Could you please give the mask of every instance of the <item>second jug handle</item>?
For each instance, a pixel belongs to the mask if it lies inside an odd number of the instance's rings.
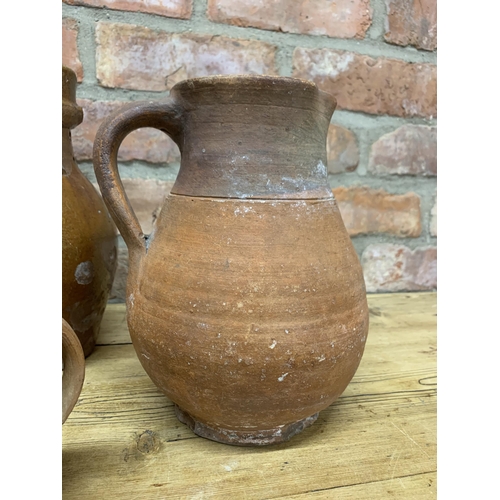
[[[117,156],[120,145],[126,136],[134,130],[145,127],[152,127],[162,131],[172,138],[180,148],[181,143],[180,138],[182,131],[182,108],[171,95],[169,98],[159,101],[146,101],[127,104],[108,116],[101,124],[98,130],[94,141],[93,158],[94,169],[99,187],[106,205],[128,248],[131,262],[137,261],[146,251],[146,241],[139,222],[128,199],[119,175],[117,163]]]

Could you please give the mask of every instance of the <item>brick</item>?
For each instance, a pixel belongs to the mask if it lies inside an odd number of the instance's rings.
[[[431,237],[432,236],[438,237],[437,236],[437,200],[436,198],[433,206],[431,210],[431,217],[429,229]]]
[[[382,136],[372,145],[369,158],[368,171],[376,175],[398,175],[437,176],[437,128],[423,125],[410,125],[402,126],[394,131]]]
[[[159,130],[151,128],[142,128],[129,134],[121,144],[118,155],[120,161],[142,160],[153,163],[168,163],[180,161],[180,153],[178,147],[169,137]],[[85,99],[77,99],[78,104],[83,107],[84,117],[82,124],[72,130],[72,140],[76,161],[92,160],[95,135],[103,119],[126,103],[119,101],[93,101]]]
[[[83,66],[79,56],[77,41],[78,31],[78,24],[76,20],[68,18],[64,18],[62,21],[62,65],[66,66],[73,70],[77,77],[77,81],[80,82],[83,80]]]
[[[151,234],[153,227],[153,222],[158,216],[164,200],[171,190],[173,186],[173,182],[155,179],[133,178],[122,178],[122,182],[127,196],[138,219],[144,234]],[[94,187],[100,192],[98,184],[94,182]]]
[[[207,15],[212,21],[247,27],[249,26],[269,30],[294,33],[317,35],[323,35],[339,38],[354,38],[363,39],[371,24],[372,16],[369,0],[338,0],[334,3],[330,0],[275,0],[267,3],[260,0],[208,0]]]
[[[189,19],[192,13],[192,0],[63,0],[64,3],[71,5],[77,5],[111,9],[116,10],[147,13],[176,18]]]
[[[376,59],[368,56],[350,52],[330,49],[307,49],[298,47],[293,52],[293,76],[314,81],[318,86],[336,97],[339,109],[343,109],[379,115],[384,114],[402,117],[437,117],[437,74],[435,65],[426,63],[424,64],[410,63],[399,60],[380,57]]]
[[[437,11],[436,0],[386,0],[387,15],[386,24],[385,40],[390,43],[403,46],[411,45],[417,48],[432,51],[437,48]]]
[[[251,40],[231,39],[223,36],[168,33],[154,31],[144,27],[125,24],[99,22],[96,29],[97,51],[96,55],[97,77],[101,86],[154,91],[164,91],[169,89],[176,83],[187,78],[221,74],[267,74],[276,75],[275,58],[276,47],[263,42]]]
[[[418,237],[421,233],[421,222],[420,197],[412,192],[401,195],[391,194],[383,190],[378,190],[367,187],[338,187],[333,190],[343,220],[349,235],[354,236],[362,234],[385,233],[391,234],[401,237]]]
[[[361,260],[363,268],[366,287],[368,292],[388,292],[434,290],[437,286],[437,249],[433,247],[425,247],[412,250],[406,246],[391,244],[374,244],[367,247],[363,253]]]
[[[359,151],[356,136],[352,131],[340,126],[331,124],[328,131],[327,143],[328,173],[335,174],[354,171],[357,167],[359,163]]]

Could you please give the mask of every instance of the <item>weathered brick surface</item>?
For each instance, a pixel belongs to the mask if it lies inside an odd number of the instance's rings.
[[[153,92],[165,92],[178,82],[187,78],[219,74],[259,74],[278,75],[277,56],[281,73],[314,81],[337,98],[339,110],[355,111],[346,118],[350,129],[331,124],[327,138],[328,172],[336,187],[333,191],[349,233],[359,248],[365,248],[368,240],[377,244],[366,247],[362,259],[369,292],[383,292],[435,289],[436,283],[437,203],[434,188],[437,171],[437,130],[431,125],[437,114],[437,70],[432,53],[437,47],[436,0],[271,0],[196,0],[201,10],[193,17],[194,0],[63,0],[63,63],[75,70],[79,82],[86,81],[78,93],[78,101],[84,110],[84,122],[72,131],[75,156],[78,162],[90,162],[96,132],[103,119],[123,104],[123,89]],[[120,163],[137,160],[159,165],[181,161],[179,150],[170,138],[155,129],[143,128],[130,134],[122,143],[118,156]],[[173,183],[145,178],[129,179],[139,171],[125,164],[121,170],[126,191],[145,233],[151,233],[154,219]],[[129,254],[123,243],[118,251],[118,267],[111,298],[124,301]],[[372,8],[379,20],[385,15],[385,41],[367,39],[372,21]],[[364,40],[350,51],[325,48],[327,39]],[[416,53],[417,48],[425,63],[409,63],[400,59],[398,55],[387,57],[397,49]],[[95,78],[83,73],[82,62],[95,59]],[[389,120],[381,115],[398,117],[401,127],[387,134]],[[296,40],[292,61],[286,58],[291,36]],[[398,176],[414,176],[415,187],[399,190],[412,179]],[[377,58],[364,55],[371,48],[377,48]],[[258,28],[263,37],[267,42],[255,40]],[[86,38],[91,33],[95,34],[95,42]],[[361,113],[372,115],[368,123]],[[427,118],[429,122],[409,118]]]
[[[192,0],[63,0],[63,2],[72,5],[79,5],[112,9],[117,10],[149,13],[169,17],[188,19],[191,17],[192,9]]]
[[[328,173],[335,174],[345,172],[350,172],[356,169],[359,163],[359,151],[355,134],[350,130],[340,126],[331,124],[328,131],[327,143]]]
[[[402,237],[418,237],[421,233],[421,222],[420,197],[416,194],[411,192],[401,195],[391,194],[383,190],[377,190],[366,187],[338,187],[333,190],[343,220],[350,235],[354,236],[362,234],[387,233]]]
[[[404,46],[408,45],[412,45],[420,49],[432,51],[437,48],[437,11],[436,0],[386,0],[387,14],[385,40],[390,43]]]
[[[374,114],[385,114],[403,117],[436,117],[437,109],[437,74],[435,65],[410,63],[381,57],[376,59],[356,53],[329,49],[315,49],[295,48],[293,55],[293,76],[311,80],[317,83],[320,88],[334,95],[338,103],[338,108]]]
[[[226,37],[156,32],[144,27],[125,24],[99,22],[96,28],[97,51],[96,55],[97,77],[101,86],[154,91],[164,91],[171,88],[176,83],[187,78],[221,74],[276,74],[275,59],[276,46],[259,41],[232,39]]]
[[[83,80],[83,66],[79,54],[77,42],[78,30],[78,24],[76,20],[68,18],[64,18],[62,21],[62,65],[66,66],[73,70],[76,74],[78,83]]]
[[[404,175],[437,176],[437,127],[410,124],[404,125],[392,132],[384,135],[377,140],[372,146],[369,159],[368,170],[371,174],[380,175],[393,174]]]
[[[345,38],[364,38],[367,30],[371,24],[371,12],[369,0],[338,0],[334,3],[330,0],[275,0],[271,1],[253,0],[208,0],[207,14],[210,20],[234,25],[286,32],[317,35],[326,35],[330,37]]]
[[[178,147],[169,137],[159,130],[151,128],[142,128],[129,134],[121,144],[117,158],[122,161],[141,160],[153,163],[167,163],[179,161],[180,155]],[[83,121],[79,126],[72,130],[72,140],[76,161],[92,159],[94,141],[97,130],[103,119],[126,103],[119,101],[93,101],[85,99],[77,99],[78,104],[83,107],[84,115]]]
[[[429,229],[431,236],[436,236],[437,238],[437,200],[435,197],[435,201],[433,206],[431,210],[431,216],[430,225]]]
[[[386,292],[432,290],[437,287],[437,249],[433,247],[418,248],[414,250],[402,245],[386,244],[374,244],[367,247],[363,253],[361,260],[363,268],[366,287],[368,292]]]
[[[158,179],[130,178],[122,178],[123,185],[128,198],[139,221],[144,234],[150,234],[152,230],[154,221],[159,213],[165,198],[168,194],[173,186],[173,182],[157,180]],[[99,191],[98,183],[94,183],[95,188]]]

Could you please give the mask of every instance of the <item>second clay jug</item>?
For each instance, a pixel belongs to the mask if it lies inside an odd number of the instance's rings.
[[[220,442],[239,445],[261,445],[283,442],[313,423],[320,412],[338,399],[356,372],[364,350],[368,329],[368,310],[362,270],[327,180],[326,137],[336,100],[313,83],[291,78],[256,76],[214,76],[187,80],[174,86],[167,98],[154,102],[140,102],[127,105],[101,123],[94,145],[94,167],[103,198],[130,251],[126,302],[128,326],[140,362],[154,383],[175,403],[177,417],[199,435]],[[181,150],[181,167],[175,183],[162,208],[151,236],[144,235],[125,193],[117,169],[117,151],[126,134],[140,127],[156,127],[170,136]]]
[[[117,242],[116,229],[99,194],[91,183],[83,174],[75,161],[71,136],[71,130],[83,121],[83,111],[76,101],[76,74],[69,68],[63,66],[62,71],[62,292],[62,316],[70,325],[80,340],[85,356],[90,355],[95,346],[104,312],[108,299],[117,265]]]

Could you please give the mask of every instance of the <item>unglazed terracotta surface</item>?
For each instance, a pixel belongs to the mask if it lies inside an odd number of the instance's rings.
[[[178,418],[201,436],[228,444],[259,445],[283,442],[314,422],[319,412],[334,402],[346,388],[360,363],[368,333],[368,311],[362,270],[327,181],[326,160],[326,135],[336,100],[309,82],[288,78],[232,76],[194,79],[177,84],[163,101],[130,104],[107,119],[98,131],[94,147],[94,167],[103,197],[129,249],[130,262],[127,289],[127,313],[129,329],[139,360],[155,384],[175,403]],[[151,235],[144,236],[125,194],[116,167],[117,152],[122,139],[135,128],[153,126],[169,134],[181,149],[181,167],[175,185],[165,202]]]
[[[66,321],[62,318],[62,352],[63,368],[62,391],[62,425],[64,423],[73,409],[77,401],[82,389],[85,373],[85,359],[82,347],[78,338],[73,330]]]
[[[94,348],[116,268],[117,244],[116,230],[102,199],[90,182],[81,172],[74,159],[71,138],[71,129],[81,123],[83,116],[82,110],[76,103],[76,78],[74,72],[68,68],[63,67],[62,72],[62,289],[62,316],[71,326],[79,338],[86,357],[90,354]]]

